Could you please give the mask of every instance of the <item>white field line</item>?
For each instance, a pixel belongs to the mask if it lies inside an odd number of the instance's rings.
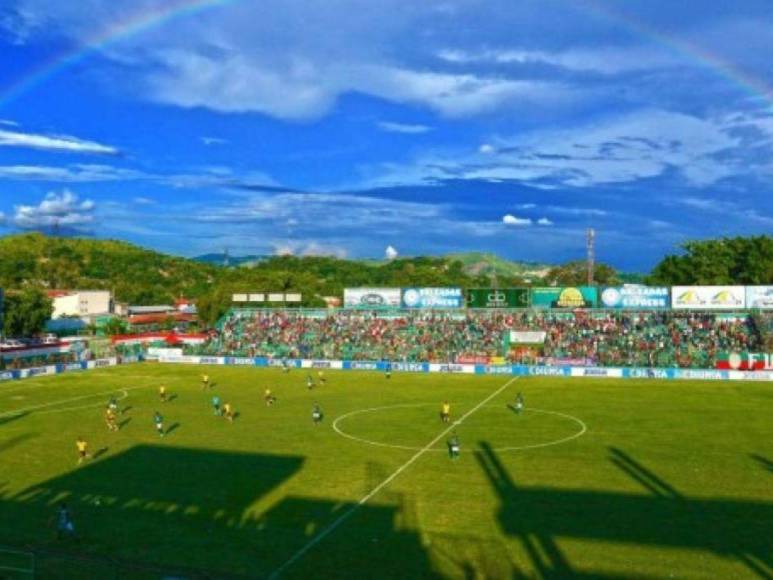
[[[86,399],[134,390],[145,388],[149,388],[149,386],[144,385],[142,386],[124,388],[118,388],[108,391],[101,392],[47,403],[13,410],[2,413],[0,413],[0,418],[10,417],[26,413],[37,410]]]
[[[518,378],[514,377],[508,381],[449,426],[417,452],[413,456],[355,504],[314,537],[304,546],[274,571],[268,578],[273,579],[277,578],[287,569],[299,560],[310,550],[330,534],[355,513],[366,503],[434,446],[438,442],[467,418],[497,396],[514,381]]]
[[[400,408],[411,408],[435,406],[437,403],[417,403],[413,404],[400,404],[376,407],[352,411],[336,418],[333,423],[333,428],[336,433],[351,440],[374,446],[415,451],[421,449],[420,447],[378,442],[355,436],[345,432],[340,428],[339,423],[352,416],[384,410]],[[579,430],[571,435],[552,441],[520,446],[509,446],[492,449],[496,452],[519,451],[548,447],[565,443],[584,435],[587,431],[587,425],[580,419],[571,415],[554,411],[544,410],[529,407],[522,410],[526,413],[534,413],[558,416],[571,421],[579,426]],[[447,452],[442,447],[428,450],[434,452]],[[490,408],[496,405],[486,405]]]

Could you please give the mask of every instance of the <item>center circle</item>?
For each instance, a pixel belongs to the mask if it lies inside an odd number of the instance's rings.
[[[582,436],[587,430],[585,423],[576,417],[564,413],[527,407],[519,414],[506,405],[490,405],[482,407],[458,426],[463,442],[470,439],[470,433],[475,434],[474,439],[487,440],[491,437],[509,439],[524,435],[530,440],[518,445],[507,445],[505,441],[493,450],[499,452],[532,449],[562,444]],[[417,451],[421,451],[425,447],[411,444],[419,436],[429,442],[443,429],[451,426],[456,418],[452,417],[452,424],[441,423],[439,419],[439,407],[437,403],[411,403],[382,406],[356,410],[337,417],[331,425],[337,434],[349,439],[374,446]],[[360,422],[361,430],[366,430],[377,435],[358,436],[358,428],[352,429],[351,425]],[[445,441],[441,441],[426,451],[445,452]],[[377,424],[373,419],[378,413],[383,421]],[[343,423],[349,423],[348,429],[344,430]],[[568,432],[566,425],[571,425],[572,432]],[[377,437],[379,433],[386,436]]]

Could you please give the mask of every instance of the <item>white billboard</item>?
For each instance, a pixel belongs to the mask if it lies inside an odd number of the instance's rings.
[[[282,293],[269,293],[268,296],[267,301],[270,302],[283,302],[285,297],[286,296]]]
[[[262,293],[250,293],[248,299],[249,302],[264,302],[265,300],[265,295]]]
[[[344,291],[344,308],[399,308],[401,303],[401,290],[398,288],[346,288]]]
[[[672,291],[672,309],[719,310],[745,309],[746,301],[746,295],[744,286],[673,286]]]
[[[285,294],[285,301],[289,303],[298,303],[302,301],[302,295],[299,293],[289,293]]]
[[[232,299],[233,302],[248,302],[248,295],[246,294],[233,294]]]
[[[746,307],[750,309],[773,309],[773,286],[746,286]]]

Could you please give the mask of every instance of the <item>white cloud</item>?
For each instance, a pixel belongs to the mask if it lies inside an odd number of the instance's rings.
[[[495,147],[489,143],[485,143],[480,145],[478,149],[479,153],[484,154],[491,154],[495,152]]]
[[[200,138],[200,139],[203,144],[208,146],[219,145],[224,145],[229,143],[229,141],[225,139],[216,137],[208,137],[204,136]]]
[[[631,47],[608,46],[595,48],[574,48],[569,50],[552,52],[541,50],[504,48],[479,51],[467,51],[459,49],[449,49],[438,51],[437,56],[442,60],[453,64],[470,65],[476,64],[519,65],[545,64],[563,68],[573,71],[614,74],[631,71],[637,71],[685,64],[674,53],[655,46],[637,46]]]
[[[432,127],[420,124],[408,124],[383,121],[378,123],[378,127],[384,131],[389,132],[408,134],[423,134],[432,131]]]
[[[75,164],[61,167],[34,165],[22,165],[0,166],[0,179],[27,181],[78,182],[96,182],[134,180],[150,177],[142,172],[129,169],[124,169],[106,165],[86,164]]]
[[[553,223],[549,218],[544,217],[537,220],[537,224],[541,226],[550,226],[554,225],[554,221]]]
[[[314,240],[281,240],[272,242],[274,249],[274,254],[280,256],[292,255],[305,256],[327,256],[341,258],[347,257],[348,251],[342,247],[319,242]]]
[[[0,146],[28,148],[43,150],[90,154],[116,155],[120,152],[117,148],[91,141],[84,140],[69,136],[36,134],[0,129]]]
[[[77,229],[82,229],[93,222],[95,206],[94,202],[90,200],[80,201],[78,195],[68,190],[60,192],[51,192],[46,195],[41,203],[37,205],[16,205],[13,220],[15,226],[21,229],[40,229],[58,227]]]
[[[397,250],[391,245],[389,245],[385,250],[385,258],[388,260],[393,260],[398,257],[399,254]]]
[[[528,226],[532,224],[532,220],[528,218],[519,218],[511,214],[507,214],[502,218],[502,222],[507,225],[520,226]]]
[[[133,202],[138,205],[153,205],[157,203],[156,201],[150,198],[139,196],[141,197],[135,197],[133,198]]]
[[[13,127],[18,127],[19,125],[17,122],[5,119],[0,119],[0,125],[3,125]]]

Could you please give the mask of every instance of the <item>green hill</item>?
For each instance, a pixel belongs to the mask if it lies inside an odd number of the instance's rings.
[[[464,266],[464,271],[471,276],[477,276],[515,278],[543,278],[552,266],[533,262],[515,262],[504,259],[490,253],[474,252],[461,253],[449,254],[447,259],[461,261]]]

